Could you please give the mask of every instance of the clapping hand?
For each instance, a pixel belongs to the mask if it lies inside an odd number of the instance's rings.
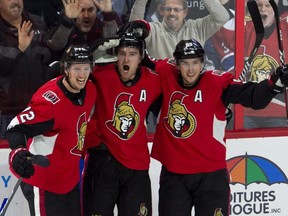
[[[19,25],[18,30],[18,47],[21,52],[24,52],[31,43],[32,40],[34,36],[35,31],[30,29],[32,29],[32,23],[29,21],[25,21],[21,24],[23,25]]]

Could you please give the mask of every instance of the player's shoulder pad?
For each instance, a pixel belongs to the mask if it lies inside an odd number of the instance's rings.
[[[110,72],[115,70],[115,63],[109,63],[107,64],[99,65],[95,65],[91,74],[91,76],[95,78],[95,77],[100,76],[107,76],[107,73],[112,73]]]
[[[167,63],[171,65],[176,66],[176,60],[173,58],[169,58],[167,61]]]
[[[155,75],[159,76],[158,75],[154,69],[144,66],[142,66],[142,70],[143,72],[147,72],[151,74]]]
[[[221,80],[225,82],[228,80],[231,81],[234,79],[234,75],[231,73],[226,71],[220,70],[208,70],[203,73],[205,74],[212,79],[217,80],[217,82]]]
[[[45,101],[50,103],[54,105],[60,101],[60,96],[59,95],[61,91],[62,90],[58,87],[57,82],[62,76],[60,76],[50,80],[40,87],[33,96],[31,100],[33,101],[37,101],[41,102],[41,103]]]
[[[173,66],[171,67],[176,67],[176,60],[172,58],[165,58],[167,59],[159,60],[157,61],[156,68],[157,73],[159,69],[163,69],[162,70],[166,68],[168,65],[168,67]]]
[[[228,72],[220,70],[212,70],[211,73],[213,75],[222,76],[226,74],[230,74]]]

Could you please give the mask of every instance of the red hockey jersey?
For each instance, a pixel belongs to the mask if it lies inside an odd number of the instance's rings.
[[[267,79],[259,84],[253,83],[242,83],[234,80],[234,76],[230,72],[214,71],[205,71],[201,76],[197,84],[191,89],[185,89],[178,84],[178,72],[173,62],[168,60],[168,62],[162,62],[158,63],[156,70],[161,80],[163,92],[163,99],[159,121],[157,126],[152,149],[152,157],[160,161],[169,171],[182,174],[189,174],[215,171],[226,167],[226,155],[225,132],[226,121],[225,114],[226,106],[230,103],[237,103],[257,109],[265,107],[276,94],[272,92]]]
[[[76,105],[66,96],[57,83],[61,81],[59,77],[48,82],[39,89],[33,96],[28,107],[14,118],[10,124],[11,130],[23,130],[28,131],[25,136],[34,136],[28,140],[27,149],[33,154],[38,154],[45,155],[50,161],[50,166],[45,168],[39,166],[35,166],[35,172],[33,176],[28,179],[24,178],[23,181],[48,191],[61,194],[66,193],[72,190],[80,180],[80,168],[79,164],[83,146],[88,120],[95,102],[96,96],[96,91],[94,85],[89,80],[84,91],[85,97],[83,97],[82,105]],[[51,122],[54,122],[51,129]],[[45,130],[50,127],[49,131]]]
[[[146,118],[147,113],[150,106],[161,94],[161,87],[158,75],[145,67],[141,67],[141,72],[138,80],[135,84],[127,85],[123,84],[115,68],[114,64],[104,66],[94,69],[93,76],[96,81],[96,86],[98,94],[95,108],[95,112],[92,118],[94,122],[89,123],[85,143],[87,142],[89,146],[98,145],[101,141],[105,143],[113,156],[122,164],[130,169],[141,170],[145,170],[149,168],[150,159],[149,150],[147,145]],[[95,122],[97,122],[97,128]]]

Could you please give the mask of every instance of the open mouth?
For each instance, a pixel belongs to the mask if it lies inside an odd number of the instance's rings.
[[[195,73],[187,73],[187,77],[194,77]]]
[[[267,19],[267,15],[263,15],[265,14],[261,15],[261,18],[263,22]]]
[[[86,25],[90,25],[90,20],[88,19],[84,19],[82,22],[82,24]]]
[[[77,82],[81,84],[84,84],[85,83],[85,79],[77,79]]]
[[[130,67],[128,65],[124,65],[123,68],[124,71],[129,71]]]
[[[170,21],[174,21],[178,18],[176,16],[172,15],[168,17],[168,20]]]

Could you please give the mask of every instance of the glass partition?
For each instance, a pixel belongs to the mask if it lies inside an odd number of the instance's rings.
[[[223,1],[225,8],[229,11],[231,19],[220,29],[203,44],[206,54],[206,70],[222,70],[233,73],[237,79],[243,71],[243,66],[251,54],[257,36],[251,18],[244,1],[228,0],[230,1]],[[274,12],[268,0],[256,0],[260,12],[264,27],[265,32],[263,40],[256,54],[251,63],[251,66],[245,76],[244,81],[260,82],[265,79],[268,79],[271,73],[280,65],[279,50],[275,21]],[[234,116],[227,126],[227,130],[242,129],[284,127],[287,125],[287,111],[285,98],[286,93],[282,94],[278,94],[266,108],[262,110],[254,110],[236,105],[237,106],[231,106]],[[33,1],[25,0],[24,3],[25,8],[28,12],[37,14],[45,20],[48,27],[55,26],[63,14],[63,6],[61,0],[42,1],[37,4],[33,5]],[[162,22],[164,13],[169,9],[163,7],[163,0],[147,0],[144,16],[147,21],[152,22]],[[282,35],[282,41],[285,53],[288,45],[288,9],[288,0],[275,0],[279,3],[280,24]],[[205,7],[202,0],[187,0],[188,13],[185,20],[202,18],[210,14]],[[113,8],[121,17],[123,23],[128,22],[135,0],[112,0]],[[1,133],[6,130],[7,125],[15,113],[9,116],[0,109],[0,125]],[[7,91],[6,75],[0,73],[1,78],[0,87],[0,98],[5,101],[3,92]],[[148,125],[148,132],[153,134],[155,130],[156,119],[152,116]],[[0,140],[4,139],[3,135]]]

